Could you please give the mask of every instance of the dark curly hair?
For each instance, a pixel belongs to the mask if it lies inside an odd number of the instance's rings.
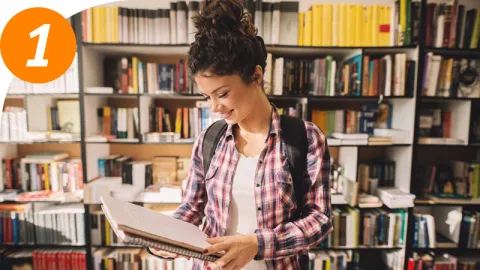
[[[193,20],[198,32],[195,35],[195,41],[191,44],[188,55],[188,66],[192,76],[205,72],[209,72],[221,76],[238,74],[246,84],[258,79],[252,77],[258,64],[262,69],[262,73],[265,69],[267,53],[263,40],[260,36],[257,36],[257,31],[251,19],[251,14],[244,11],[243,0],[210,0],[202,3],[202,7],[198,15]]]

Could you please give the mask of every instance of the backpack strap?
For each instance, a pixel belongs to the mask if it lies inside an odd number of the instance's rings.
[[[205,177],[207,173],[212,159],[219,141],[221,137],[225,132],[228,126],[225,120],[218,120],[212,124],[208,127],[205,133],[203,142],[202,147],[203,163],[204,173]]]
[[[293,218],[294,219],[301,217],[305,196],[312,183],[308,177],[305,177],[305,173],[307,160],[308,146],[308,139],[306,133],[305,123],[302,119],[285,115],[280,115],[281,135],[286,145],[287,160],[289,165],[291,175],[292,175],[294,191],[297,203],[297,210]]]

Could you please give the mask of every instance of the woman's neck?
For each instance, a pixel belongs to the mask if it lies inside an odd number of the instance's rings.
[[[272,106],[264,93],[260,93],[261,96],[257,100],[259,101],[255,104],[254,108],[248,117],[247,117],[242,121],[238,123],[242,133],[246,132],[245,133],[253,135],[266,135],[270,129],[270,125],[272,112]]]

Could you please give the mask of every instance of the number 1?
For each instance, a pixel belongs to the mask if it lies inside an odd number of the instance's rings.
[[[28,59],[27,62],[26,66],[29,67],[46,67],[48,64],[48,60],[44,58],[45,51],[46,49],[46,45],[50,27],[50,24],[45,24],[30,32],[30,38],[34,37],[39,36],[39,38],[36,50],[34,59]]]

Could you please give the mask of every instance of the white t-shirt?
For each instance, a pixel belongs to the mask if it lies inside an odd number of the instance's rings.
[[[245,234],[253,234],[257,227],[257,223],[255,201],[255,173],[259,156],[251,157],[240,155],[232,185],[232,194],[229,211],[229,219],[227,225],[226,235]],[[265,262],[252,260],[251,262],[244,266],[243,270],[261,270],[266,269]]]

